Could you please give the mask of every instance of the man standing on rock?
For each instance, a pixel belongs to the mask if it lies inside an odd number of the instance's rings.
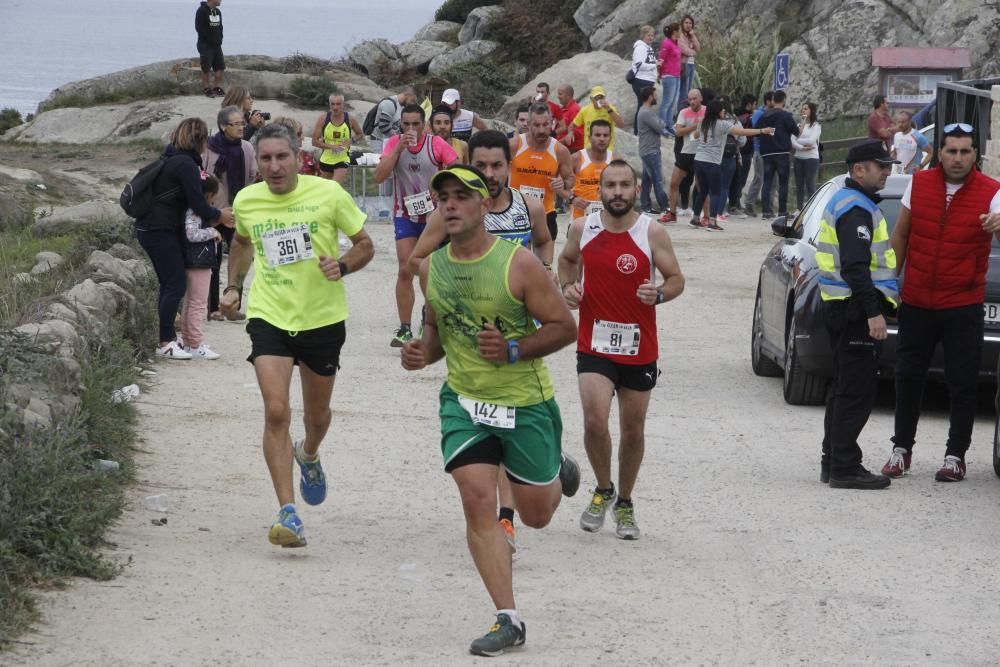
[[[245,278],[256,256],[256,272],[249,299],[247,332],[252,342],[249,360],[253,364],[264,403],[265,423],[262,448],[281,511],[267,534],[271,543],[285,547],[306,546],[303,524],[296,510],[292,473],[294,459],[301,467],[300,492],[304,501],[312,506],[324,501],[327,488],[318,450],[331,422],[330,403],[346,333],[347,306],[344,277],[363,268],[373,257],[375,247],[363,227],[365,216],[339,183],[312,176],[298,176],[301,163],[297,140],[287,127],[275,123],[264,126],[256,135],[258,169],[264,181],[243,188],[235,199],[236,233],[231,245],[228,269],[229,280],[220,306],[227,315],[239,308]],[[293,442],[290,436],[289,384],[297,364],[302,388],[305,437]],[[353,246],[339,258],[338,233],[348,236]]]
[[[944,371],[950,395],[950,423],[944,462],[934,478],[942,482],[962,482],[966,473],[965,455],[970,445],[976,412],[980,362],[983,343],[985,288],[992,238],[1000,238],[1000,183],[976,169],[974,127],[960,122],[943,126],[938,167],[916,172],[902,198],[902,207],[891,239],[900,272],[905,271],[899,312],[896,354],[896,392],[894,449],[882,472],[897,479],[909,469],[928,367],[939,342],[944,352]]]
[[[414,104],[402,108],[400,127],[402,134],[392,136],[384,143],[382,156],[374,174],[374,181],[380,184],[392,177],[394,200],[393,216],[398,269],[395,293],[400,325],[390,342],[390,346],[399,347],[412,338],[411,318],[415,300],[413,281],[407,262],[426,223],[427,215],[436,208],[430,190],[430,179],[439,170],[456,162],[458,157],[451,145],[439,136],[426,133],[424,108]]]
[[[515,137],[509,142],[512,156],[510,186],[519,190],[521,195],[541,202],[546,212],[547,222],[551,239],[556,239],[558,233],[556,203],[556,194],[568,196],[566,191],[573,187],[574,179],[569,151],[551,136],[551,113],[547,105],[537,103],[532,105],[529,116],[529,129],[527,133]]]
[[[572,222],[567,243],[559,259],[559,279],[568,307],[580,310],[577,344],[577,371],[584,421],[584,444],[597,481],[591,500],[580,519],[582,530],[595,533],[602,528],[608,507],[613,504],[617,538],[636,541],[640,534],[635,518],[632,494],[644,452],[644,429],[651,391],[657,382],[658,340],[655,307],[681,295],[685,283],[667,231],[649,216],[633,211],[638,188],[636,173],[626,161],[614,160],[601,173],[600,190],[603,210]],[[612,399],[618,397],[621,437],[619,448],[619,482],[617,491],[611,479],[612,442],[608,426]],[[657,270],[665,279],[658,286],[655,282]]]
[[[494,657],[525,642],[525,629],[514,601],[511,554],[497,516],[497,484],[500,473],[509,477],[519,518],[527,525],[538,529],[548,525],[563,495],[574,496],[579,484],[579,467],[560,450],[562,425],[551,379],[542,358],[572,343],[576,325],[542,263],[527,250],[489,234],[483,220],[493,204],[485,175],[472,167],[454,166],[435,175],[431,181],[451,242],[421,262],[420,281],[427,303],[423,337],[406,342],[401,353],[403,368],[415,372],[446,357],[448,375],[440,391],[441,444],[445,471],[450,473],[458,488],[466,520],[467,541],[473,560],[496,609],[496,620],[487,634],[471,642],[470,653]]]
[[[225,63],[222,49],[223,33],[222,17],[219,8],[222,0],[203,0],[196,12],[195,26],[198,37],[197,46],[200,58],[201,76],[204,94],[209,97],[224,96],[224,91],[222,87],[225,68]],[[214,72],[214,88],[209,86],[209,72]]]

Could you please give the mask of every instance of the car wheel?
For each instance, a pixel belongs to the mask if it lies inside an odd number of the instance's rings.
[[[758,286],[755,302],[752,327],[751,354],[752,371],[758,376],[765,377],[782,377],[782,368],[772,360],[763,355],[763,327],[762,298],[760,286]]]
[[[797,354],[796,339],[796,326],[794,316],[790,323],[786,343],[786,351],[783,381],[783,394],[786,402],[793,405],[820,405],[825,402],[828,379],[823,377],[810,374],[803,370]]]

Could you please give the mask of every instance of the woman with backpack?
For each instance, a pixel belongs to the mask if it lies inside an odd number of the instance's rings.
[[[636,96],[636,111],[633,121],[633,133],[638,135],[638,111],[641,107],[640,94],[643,88],[656,86],[660,63],[652,46],[655,35],[655,29],[650,25],[643,25],[640,29],[639,39],[633,44],[632,64],[626,78],[631,85]]]
[[[201,156],[205,171],[219,180],[219,190],[215,201],[230,207],[239,191],[257,180],[257,168],[255,152],[252,144],[243,138],[245,123],[244,115],[237,106],[222,107],[217,116],[218,132],[210,137]],[[220,272],[222,256],[221,252],[216,255],[216,265],[212,271],[209,295],[209,318],[216,321],[224,319],[219,307]],[[234,230],[223,226],[220,231],[226,244],[231,242]],[[237,310],[230,319],[244,319],[244,314]]]
[[[203,220],[215,226],[235,227],[235,220],[231,207],[216,208],[209,205],[203,193],[201,175],[202,155],[208,142],[208,129],[203,120],[196,118],[186,118],[177,126],[163,155],[163,166],[152,185],[153,202],[148,212],[135,222],[137,240],[150,258],[159,283],[158,306],[159,330],[159,345],[155,355],[168,359],[187,360],[193,356],[176,343],[175,318],[186,289],[185,253],[183,243],[185,212],[190,209]]]

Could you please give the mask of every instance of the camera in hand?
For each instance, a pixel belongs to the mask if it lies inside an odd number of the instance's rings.
[[[258,110],[251,111],[251,116],[254,114],[259,114],[263,120],[267,121],[271,121],[271,114],[272,113]]]

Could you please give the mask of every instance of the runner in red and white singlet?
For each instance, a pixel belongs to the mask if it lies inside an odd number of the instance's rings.
[[[577,354],[577,371],[583,411],[586,450],[597,481],[591,501],[579,520],[584,531],[597,532],[602,527],[608,507],[613,504],[618,538],[635,541],[639,536],[631,497],[644,451],[644,428],[650,393],[657,381],[658,342],[655,307],[680,295],[685,285],[668,233],[649,216],[633,211],[639,187],[634,169],[622,160],[612,160],[600,175],[599,193],[604,210],[574,221],[559,261],[559,279],[569,307],[580,309]],[[618,489],[611,481],[612,442],[608,425],[612,400],[617,393],[621,428]],[[656,285],[656,273],[663,275],[663,282]]]

